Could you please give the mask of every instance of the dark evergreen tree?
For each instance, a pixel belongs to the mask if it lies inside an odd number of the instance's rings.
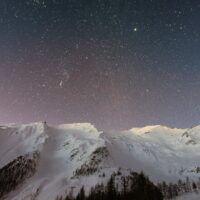
[[[197,189],[197,186],[195,182],[193,182],[192,184],[192,188],[196,193]]]
[[[191,192],[192,190],[190,180],[188,176],[186,179],[186,192]]]
[[[76,200],[85,200],[85,192],[84,187],[82,187],[79,193],[76,198]]]
[[[122,177],[122,193],[125,198],[127,196],[128,188],[128,181],[126,177]]]
[[[114,177],[113,174],[108,182],[106,189],[107,197],[108,200],[116,200],[116,198],[117,194],[116,196],[115,184]]]

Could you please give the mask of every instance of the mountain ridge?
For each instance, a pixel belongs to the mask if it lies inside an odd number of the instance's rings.
[[[147,174],[154,183],[165,181],[168,182],[176,182],[180,179],[184,179],[189,176],[192,180],[197,180],[199,176],[199,171],[200,163],[198,153],[200,149],[200,125],[190,129],[181,129],[171,128],[159,125],[140,128],[131,128],[130,130],[118,131],[98,131],[93,124],[87,123],[64,124],[56,126],[49,125],[45,122],[34,123],[19,125],[16,124],[0,126],[0,169],[19,157],[38,152],[39,157],[35,172],[32,177],[29,177],[24,183],[19,185],[15,190],[8,194],[7,200],[27,199],[39,189],[39,193],[37,199],[47,200],[52,199],[58,194],[66,194],[66,188],[74,188],[74,193],[77,193],[83,184],[87,192],[94,185],[98,183],[106,182],[109,176],[120,169],[123,174],[128,174],[130,170],[138,172],[143,171]]]

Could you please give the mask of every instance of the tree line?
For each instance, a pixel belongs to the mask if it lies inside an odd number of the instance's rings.
[[[85,194],[85,190],[83,186],[75,198],[70,193],[66,198],[59,197],[58,196],[56,200],[135,200],[133,199],[138,200],[138,199],[143,200],[163,200],[163,197],[164,198],[160,189],[150,181],[148,177],[146,176],[141,172],[140,174],[133,172],[128,176],[119,176],[115,173],[112,174],[108,181],[106,185],[102,184],[97,184],[95,187],[91,188],[91,189],[88,195]]]
[[[171,183],[167,184],[166,182],[159,183],[158,186],[158,187],[162,193],[166,200],[167,199],[173,199],[175,197],[182,195],[186,193],[196,192],[197,193],[200,188],[200,180],[196,182],[192,181],[191,182],[188,176],[185,181],[179,180],[178,183]]]
[[[106,185],[102,183],[95,186],[91,188],[90,192],[86,195],[84,187],[81,188],[78,194],[74,198],[72,192],[64,198],[58,196],[56,200],[139,200],[155,200],[172,199],[178,196],[182,195],[186,193],[196,192],[197,193],[200,189],[200,179],[196,182],[192,181],[187,177],[185,181],[180,180],[176,183],[169,183],[163,182],[156,185],[152,183],[146,175],[142,171],[141,173],[131,172],[129,176],[121,176],[121,172],[119,170],[116,174],[115,171],[110,177]]]

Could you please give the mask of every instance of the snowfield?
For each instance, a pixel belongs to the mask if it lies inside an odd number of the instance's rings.
[[[33,176],[28,177],[13,190],[6,195],[6,200],[43,200],[56,199],[57,195],[64,195],[71,191],[75,194],[79,191],[79,189],[83,184],[87,192],[88,190],[97,183],[106,182],[111,173],[120,169],[126,175],[130,170],[138,172],[142,171],[155,183],[164,181],[169,182],[176,182],[180,179],[185,180],[187,176],[192,180],[198,180],[200,171],[200,126],[188,129],[174,129],[159,125],[140,128],[133,128],[129,130],[104,132],[98,130],[92,125],[88,123],[70,124],[55,126],[48,125],[44,122],[24,125],[17,125],[13,124],[0,126],[0,168],[7,166],[20,156],[30,155],[36,152],[39,156]]]
[[[191,193],[193,194],[189,194],[183,195],[179,197],[175,198],[175,200],[199,200],[200,198],[200,194],[198,193]]]

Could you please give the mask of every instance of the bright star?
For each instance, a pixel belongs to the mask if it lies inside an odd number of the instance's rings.
[[[63,81],[61,80],[59,84],[60,88],[64,87],[63,86]]]

